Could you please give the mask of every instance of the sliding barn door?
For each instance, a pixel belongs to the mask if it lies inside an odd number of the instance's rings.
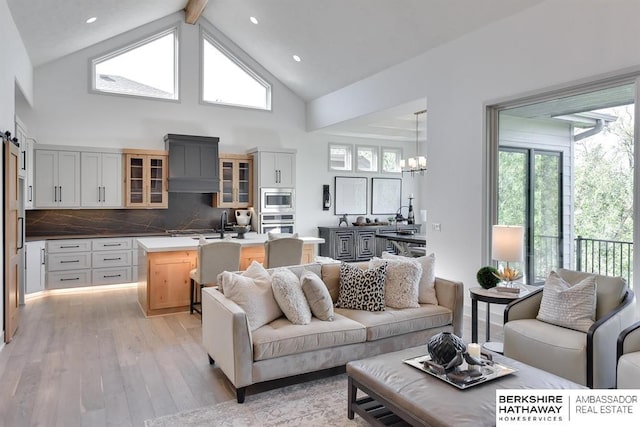
[[[23,219],[19,217],[18,202],[19,198],[18,183],[19,157],[19,148],[11,142],[7,141],[4,148],[4,193],[5,221],[4,225],[5,239],[4,252],[5,256],[4,265],[5,276],[4,285],[5,289],[4,308],[5,342],[10,342],[18,327],[19,289],[18,271],[19,265],[19,242],[21,238],[18,221]]]

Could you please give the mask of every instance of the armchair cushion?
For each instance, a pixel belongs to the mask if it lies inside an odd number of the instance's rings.
[[[595,276],[588,276],[572,286],[561,278],[556,272],[552,271],[545,283],[539,311],[537,316],[538,320],[560,326],[581,331],[586,333],[594,322],[596,307],[596,283]]]

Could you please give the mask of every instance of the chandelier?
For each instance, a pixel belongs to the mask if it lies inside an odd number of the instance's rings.
[[[414,113],[416,120],[416,157],[411,157],[407,159],[400,159],[400,165],[402,173],[410,173],[413,177],[415,173],[419,173],[423,176],[427,166],[426,157],[424,156],[419,156],[419,116],[426,113],[428,111],[425,109]]]

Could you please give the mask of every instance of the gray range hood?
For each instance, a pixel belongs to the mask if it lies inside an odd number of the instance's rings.
[[[219,189],[219,182],[218,137],[210,137],[174,134],[167,134],[164,138],[166,149],[169,153],[169,175],[168,192],[217,193]]]

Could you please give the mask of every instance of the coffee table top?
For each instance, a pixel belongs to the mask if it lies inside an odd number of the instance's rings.
[[[361,360],[349,362],[346,369],[348,375],[377,393],[430,425],[441,426],[445,425],[466,426],[495,425],[495,411],[496,389],[583,389],[586,387],[506,357],[498,355],[493,356],[495,361],[516,370],[513,374],[464,390],[460,390],[445,382],[404,363],[403,360],[426,354],[426,345]]]

